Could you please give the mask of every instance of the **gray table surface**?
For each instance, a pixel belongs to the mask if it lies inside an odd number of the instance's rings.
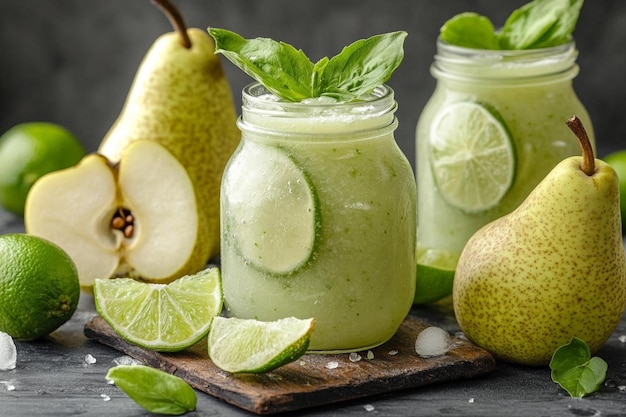
[[[551,380],[549,368],[537,368],[498,363],[495,370],[482,376],[438,384],[284,414],[303,416],[572,416],[626,416],[626,315],[608,342],[597,354],[608,362],[607,379],[599,391],[582,399],[573,399]],[[153,415],[142,409],[116,387],[107,383],[105,376],[108,370],[123,355],[118,351],[88,339],[83,334],[84,324],[95,315],[92,298],[83,294],[77,311],[70,321],[44,339],[36,342],[16,342],[18,356],[16,369],[9,371],[0,371],[0,416],[143,416]],[[196,411],[186,415],[193,416],[248,416],[252,414],[199,391]],[[452,313],[423,308],[414,308],[410,313],[424,321],[445,328],[452,333],[459,330]],[[24,231],[22,219],[0,210],[0,234]],[[95,359],[95,363],[84,360],[89,354]]]

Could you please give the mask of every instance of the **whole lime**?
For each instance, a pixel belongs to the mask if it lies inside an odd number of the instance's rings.
[[[85,155],[85,150],[76,137],[66,129],[56,124],[44,122],[27,122],[15,126],[6,131],[0,138],[0,204],[5,208],[19,215],[23,215],[25,202],[27,194],[34,182],[44,174],[73,166]]]
[[[33,340],[47,335],[69,320],[75,311],[79,300],[80,289],[77,271],[73,262],[63,250],[54,244],[41,238],[26,234],[17,233],[0,235],[0,330],[19,340]]]
[[[626,150],[620,150],[607,155],[603,160],[612,166],[617,173],[619,179],[620,201],[620,206],[622,222],[622,230],[626,232]]]

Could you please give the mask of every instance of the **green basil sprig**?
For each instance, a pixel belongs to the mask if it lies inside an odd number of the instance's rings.
[[[216,42],[216,53],[220,53],[250,76],[265,86],[269,91],[287,101],[299,102],[308,98],[323,97],[331,97],[339,101],[353,101],[370,92],[376,87],[386,82],[404,58],[403,43],[407,35],[404,31],[393,32],[359,40],[346,47],[337,55],[331,58],[325,57],[314,63],[308,58],[304,52],[286,43],[266,38],[245,39],[236,33],[225,29],[209,28],[208,32]]]
[[[471,48],[513,50],[542,48],[556,46],[568,42],[575,28],[584,0],[535,0],[513,11],[500,31],[496,31],[493,24],[487,17],[471,12],[461,13],[448,20],[442,27],[440,31],[440,38],[450,44]]]

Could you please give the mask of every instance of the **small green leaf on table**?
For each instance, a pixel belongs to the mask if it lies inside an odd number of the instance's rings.
[[[110,380],[139,405],[151,413],[171,415],[181,415],[196,409],[197,397],[193,388],[180,378],[157,369],[142,365],[119,365],[109,369],[105,379]]]
[[[581,398],[598,390],[605,379],[608,366],[604,360],[598,357],[592,357],[588,345],[581,339],[575,337],[571,339],[570,343],[560,347],[554,353],[550,363],[551,374],[552,380],[558,384],[569,393],[571,397]]]

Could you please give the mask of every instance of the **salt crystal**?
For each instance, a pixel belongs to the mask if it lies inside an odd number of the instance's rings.
[[[86,356],[85,354],[84,361],[85,363],[91,365],[91,364],[95,364],[97,360],[96,359],[92,354],[87,354]]]
[[[307,364],[304,360],[300,360],[299,363],[300,366],[306,366]]]
[[[468,401],[468,403],[473,404],[475,402],[474,398],[470,398]]]
[[[388,355],[394,356],[398,354],[399,353],[398,350],[392,350],[388,352]]]
[[[15,369],[16,365],[17,357],[17,353],[15,345],[11,336],[3,332],[0,332],[0,370],[3,371]]]
[[[374,353],[370,350],[368,350],[367,355],[367,359],[369,360],[373,360],[374,358]]]
[[[618,337],[618,340],[623,343],[626,343],[626,335],[622,335]]]
[[[328,369],[333,369],[338,368],[339,364],[338,362],[334,361],[330,361],[324,366]]]
[[[468,340],[467,337],[464,332],[460,331],[456,332],[455,333],[455,337],[460,338],[458,339]]]
[[[111,400],[110,396],[109,396],[105,394],[102,394],[100,395],[103,400],[103,401],[107,402],[105,401],[109,401]]]
[[[623,392],[626,391],[626,385],[619,385],[621,386],[617,386],[617,388],[618,390]]]
[[[15,386],[12,382],[8,381],[0,381],[0,384],[4,385],[7,391],[13,391],[17,388]]]
[[[444,330],[438,327],[428,327],[418,334],[415,344],[415,349],[418,355],[423,358],[429,358],[439,356],[444,354],[451,348],[451,339],[449,334]]]
[[[352,362],[357,362],[361,360],[362,358],[362,356],[355,352],[351,352],[349,356],[349,360]]]
[[[141,364],[141,362],[129,356],[125,355],[120,357],[113,359],[113,363],[117,365],[136,365]]]
[[[370,404],[366,404],[364,407],[365,410],[369,412],[374,411],[375,407],[374,406]]]

